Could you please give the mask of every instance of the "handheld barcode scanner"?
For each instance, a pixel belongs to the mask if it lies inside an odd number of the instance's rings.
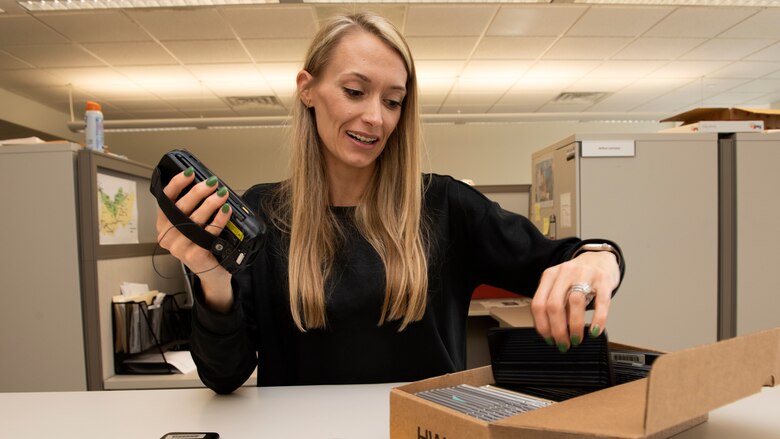
[[[233,273],[250,264],[262,246],[266,230],[266,224],[235,192],[222,182],[223,186],[228,189],[228,203],[232,210],[232,215],[226,226],[218,236],[209,233],[200,225],[195,223],[176,207],[175,203],[165,195],[163,189],[175,175],[190,167],[194,169],[195,178],[192,184],[183,190],[180,197],[187,193],[195,184],[215,175],[189,151],[182,149],[176,149],[165,154],[153,172],[150,189],[162,211],[173,225],[184,235],[197,245],[210,251],[228,272]]]

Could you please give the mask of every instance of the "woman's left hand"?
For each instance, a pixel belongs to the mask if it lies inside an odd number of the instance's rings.
[[[588,289],[595,293],[593,297],[595,309],[591,323],[590,336],[598,336],[604,330],[606,323],[613,292],[620,282],[620,271],[616,256],[609,252],[585,252],[570,260],[544,270],[537,290],[533,298],[531,308],[537,331],[550,345],[555,344],[561,352],[566,352],[570,347],[579,345],[584,338],[585,313],[588,303]]]

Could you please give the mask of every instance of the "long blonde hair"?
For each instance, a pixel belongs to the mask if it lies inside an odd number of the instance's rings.
[[[315,78],[324,71],[334,49],[348,33],[367,32],[378,37],[401,56],[407,69],[406,95],[403,101],[400,120],[377,161],[374,174],[355,212],[355,222],[359,231],[378,253],[385,267],[386,281],[384,302],[378,326],[388,321],[401,320],[400,330],[423,316],[426,306],[428,283],[426,248],[422,222],[422,177],[420,160],[421,140],[415,67],[408,46],[399,31],[387,19],[368,13],[338,16],[325,23],[313,40],[303,68]],[[328,183],[322,150],[313,113],[298,98],[293,103],[291,178],[281,185],[270,219],[290,236],[288,276],[290,307],[293,320],[301,331],[327,326],[325,306],[325,286],[343,233],[329,208]]]

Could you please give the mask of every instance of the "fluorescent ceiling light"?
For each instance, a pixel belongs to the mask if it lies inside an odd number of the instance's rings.
[[[31,12],[67,10],[119,9],[146,8],[164,8],[231,5],[274,4],[279,3],[279,0],[27,0],[16,2],[21,6]]]
[[[780,0],[573,0],[574,3],[615,5],[651,5],[674,6],[707,6],[711,7],[726,6],[733,6],[772,7],[780,7]]]
[[[448,3],[530,3],[552,3],[553,0],[361,0],[357,3],[372,4],[380,3],[389,4],[425,4]],[[319,4],[326,3],[330,4],[353,3],[347,0],[302,0],[302,3],[312,4],[315,3]]]
[[[509,113],[467,114],[425,114],[421,115],[422,122],[430,124],[498,123],[539,122],[581,121],[601,122],[608,121],[613,122],[620,121],[624,123],[655,122],[669,116],[664,113],[589,112],[551,112],[549,113]],[[289,126],[290,116],[260,116],[258,117],[223,117],[201,118],[155,119],[104,120],[104,128],[106,132],[169,131],[201,129],[255,128]],[[68,129],[75,133],[84,131],[85,122],[75,120],[67,123]]]

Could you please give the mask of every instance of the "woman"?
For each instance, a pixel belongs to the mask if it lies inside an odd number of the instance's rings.
[[[622,262],[618,251],[582,252],[572,259],[585,242],[575,239],[554,241],[545,239],[526,218],[508,213],[465,184],[448,177],[420,173],[420,131],[415,67],[402,35],[387,20],[369,13],[336,18],[324,24],[309,50],[303,70],[297,76],[298,99],[293,113],[291,178],[281,183],[255,185],[243,197],[267,217],[269,225],[266,246],[251,266],[232,276],[217,264],[213,256],[178,233],[160,212],[157,225],[161,244],[199,275],[200,286],[194,309],[192,351],[202,382],[219,393],[233,392],[258,366],[258,385],[325,384],[409,381],[465,369],[466,320],[472,289],[485,282],[534,297],[531,307],[539,334],[563,352],[582,341],[585,310],[591,288],[595,290],[594,336],[603,331],[612,294],[621,280]],[[214,181],[199,183],[175,204],[196,222],[202,224],[218,212],[206,229],[216,234],[224,227],[232,212]],[[186,172],[173,178],[164,191],[173,201],[194,178]]]

